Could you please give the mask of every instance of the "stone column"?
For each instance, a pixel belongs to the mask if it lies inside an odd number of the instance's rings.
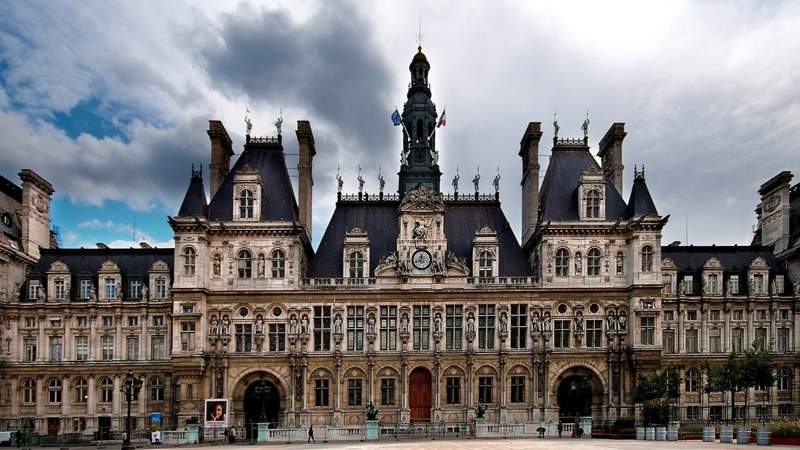
[[[87,386],[88,390],[87,395],[87,404],[86,408],[87,414],[87,432],[94,433],[95,429],[96,411],[96,379],[94,375],[89,375],[87,382]]]
[[[112,429],[116,430],[119,428],[114,428],[119,426],[122,415],[121,409],[121,405],[124,395],[120,390],[121,387],[121,383],[119,375],[113,375],[112,413],[113,417],[118,420],[112,421]]]
[[[368,395],[369,401],[375,403],[375,389],[374,385],[375,381],[374,374],[374,357],[371,351],[368,355],[368,387],[369,385]]]
[[[531,356],[530,370],[529,377],[529,382],[531,385],[529,392],[530,397],[529,400],[529,420],[536,420],[536,402],[538,398],[538,383],[537,378],[538,364],[535,360],[535,355],[532,351]]]
[[[76,356],[73,351],[72,332],[71,325],[71,315],[66,315],[63,320],[64,320],[64,327],[62,351],[62,360],[67,361],[76,359]]]
[[[731,327],[731,311],[727,306],[723,313],[724,315],[723,345],[723,352],[728,353],[732,350]]]
[[[115,360],[125,359],[128,356],[125,354],[126,346],[126,341],[125,337],[122,332],[122,324],[123,316],[120,314],[115,314],[115,328],[116,326],[115,335]],[[117,392],[118,392],[118,388],[115,388]]]
[[[701,324],[699,340],[699,351],[702,353],[708,351],[709,348],[707,322],[708,311],[707,307],[703,307],[700,309],[701,319]]]
[[[702,394],[701,395],[701,419],[705,421],[709,420],[709,394],[703,389],[701,389]],[[704,370],[701,373],[702,386],[705,386],[707,383],[707,374]]]
[[[20,402],[19,397],[19,378],[14,375],[11,379],[11,416],[15,417],[19,417],[19,406]]]
[[[44,388],[44,377],[41,375],[36,377],[36,413],[37,419],[43,419],[45,415],[45,402],[47,402],[47,392]]]
[[[89,318],[90,333],[89,338],[89,354],[88,359],[91,361],[100,359],[99,358],[98,350],[101,346],[99,341],[98,341],[96,320],[97,321],[99,316],[92,314]]]
[[[146,313],[142,313],[140,321],[140,343],[139,360],[151,360],[150,350],[150,346],[148,344],[147,323],[148,317]]]
[[[680,304],[677,312],[678,316],[678,325],[677,329],[676,338],[678,346],[678,353],[682,354],[686,353],[685,342],[685,337],[684,318],[685,312],[683,308],[680,308]]]
[[[72,392],[70,380],[68,376],[63,376],[62,380],[62,399],[62,422],[64,427],[66,426],[66,422],[70,415],[70,409],[72,398]]]
[[[745,340],[744,345],[744,349],[749,348],[754,340],[754,327],[753,320],[754,310],[752,307],[752,303],[750,303],[745,309],[747,324]]]
[[[45,328],[46,322],[46,316],[40,315],[38,318],[38,344],[37,361],[43,361],[47,360],[48,356],[48,352],[47,339]]]

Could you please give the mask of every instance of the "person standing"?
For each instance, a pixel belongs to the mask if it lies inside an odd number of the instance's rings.
[[[308,434],[308,438],[307,442],[314,442],[315,444],[314,432],[313,428],[313,424],[312,423],[309,427]]]

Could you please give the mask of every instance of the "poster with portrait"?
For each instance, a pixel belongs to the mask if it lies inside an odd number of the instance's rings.
[[[224,427],[228,426],[228,409],[229,403],[228,399],[207,399],[205,402],[205,428]]]

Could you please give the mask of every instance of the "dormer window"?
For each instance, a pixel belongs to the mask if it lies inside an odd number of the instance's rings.
[[[284,251],[279,249],[272,251],[271,260],[271,268],[272,278],[285,278],[285,264],[286,260]]]
[[[239,215],[241,219],[250,219],[254,218],[254,193],[250,190],[246,189],[241,191],[239,198],[239,209],[240,213]]]
[[[91,294],[92,286],[92,280],[88,279],[81,279],[80,282],[80,299],[89,299]]]
[[[568,277],[569,273],[569,262],[570,258],[568,249],[562,248],[556,252],[556,277]]]
[[[600,218],[600,193],[596,190],[592,190],[587,193],[586,200],[586,218]]]
[[[487,251],[482,251],[479,256],[478,265],[478,273],[480,278],[489,278],[494,276],[493,271],[494,261],[491,252]]]
[[[739,294],[739,276],[737,275],[731,275],[729,279],[729,290],[728,294],[731,295],[735,295]]]
[[[116,278],[112,277],[106,277],[104,281],[105,283],[105,289],[106,299],[117,299],[117,282]]]
[[[355,251],[350,253],[349,260],[349,274],[350,278],[364,278],[364,255],[359,251]]]
[[[651,245],[646,245],[641,249],[642,267],[642,272],[649,273],[653,271],[653,249]]]
[[[765,293],[764,284],[764,275],[762,274],[754,274],[753,277],[753,292],[757,294],[763,294]]]
[[[162,299],[167,297],[167,286],[166,279],[164,278],[158,278],[155,280],[156,292],[157,298],[158,298]]]
[[[66,298],[66,294],[65,281],[64,279],[57,279],[54,281],[55,299],[62,300]]]
[[[774,294],[784,294],[784,276],[782,275],[777,275],[774,280]]]
[[[142,299],[142,292],[143,282],[140,280],[132,280],[130,283],[130,298],[135,300]]]
[[[600,276],[600,269],[601,265],[600,263],[601,257],[601,253],[599,249],[593,247],[587,254],[587,276]]]
[[[184,275],[191,276],[195,275],[196,263],[196,253],[193,247],[186,247],[183,252],[184,266]]]
[[[29,284],[29,299],[33,300],[37,300],[39,298],[40,286],[40,282],[37,280],[31,280]]]
[[[252,254],[247,250],[241,250],[238,254],[238,272],[239,278],[243,279],[252,277]]]

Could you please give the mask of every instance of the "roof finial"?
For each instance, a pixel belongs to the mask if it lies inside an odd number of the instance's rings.
[[[252,123],[249,117],[250,111],[246,107],[246,114],[244,120],[244,121],[246,125],[246,136],[249,137],[251,133],[252,127]]]
[[[274,122],[277,132],[277,136],[281,137],[281,129],[283,121],[282,112],[282,107],[280,110],[278,119]]]
[[[421,20],[421,7],[418,12],[419,13],[418,24],[418,34],[417,38],[418,46],[418,51],[421,51],[422,40],[422,36],[421,27],[422,29]]]
[[[588,108],[586,112],[586,117],[582,125],[583,135],[584,133],[584,145],[588,145],[588,137],[590,120],[589,119],[589,113]]]
[[[553,123],[554,129],[554,139],[553,137],[554,144],[557,140],[560,127],[559,127],[557,119],[557,112],[558,111],[554,110],[554,119]]]

